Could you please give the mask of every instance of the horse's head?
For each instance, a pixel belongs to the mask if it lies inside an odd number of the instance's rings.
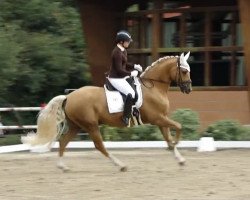
[[[171,79],[175,81],[180,88],[180,89],[182,92],[187,94],[191,92],[192,90],[192,82],[190,76],[190,67],[187,61],[189,57],[190,53],[189,51],[185,56],[183,52],[180,57],[177,58],[177,67],[174,67],[171,71]]]
[[[146,68],[144,72],[141,74],[141,78],[149,80],[153,82],[160,82],[164,84],[170,85],[171,81],[175,81],[180,88],[183,93],[190,93],[192,89],[192,82],[190,78],[190,67],[187,61],[190,54],[190,52],[188,52],[185,56],[183,52],[180,57],[179,55],[178,57],[174,56],[166,56],[159,59]]]

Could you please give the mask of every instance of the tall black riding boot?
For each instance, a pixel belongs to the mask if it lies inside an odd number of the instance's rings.
[[[131,114],[133,102],[133,99],[131,94],[128,94],[126,98],[124,108],[122,120],[127,127],[129,124],[129,122]]]

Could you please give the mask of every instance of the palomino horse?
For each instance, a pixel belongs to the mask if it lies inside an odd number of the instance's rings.
[[[47,144],[51,146],[52,142],[59,138],[60,149],[59,150],[59,160],[57,166],[65,171],[69,169],[63,162],[62,158],[66,147],[70,140],[82,129],[89,133],[89,135],[93,141],[96,149],[100,151],[105,156],[111,160],[114,164],[119,166],[121,171],[126,171],[126,165],[119,160],[107,151],[104,145],[99,129],[99,124],[106,124],[112,126],[125,127],[121,120],[122,113],[109,114],[104,89],[101,87],[85,86],[67,95],[61,95],[54,97],[40,113],[37,120],[38,129],[36,134],[32,134],[22,137],[22,142],[31,145],[38,145]],[[183,93],[187,93],[191,92],[190,68],[187,62],[190,53],[185,55],[182,53],[179,57],[167,56],[159,59],[150,66],[141,74],[140,79],[142,83],[143,103],[140,109],[141,117],[143,123],[149,123],[153,125],[157,125],[160,129],[169,147],[174,153],[180,164],[184,164],[185,160],[177,150],[176,145],[180,138],[182,126],[177,122],[172,120],[168,117],[169,113],[169,107],[168,92],[171,81],[175,81]],[[171,137],[170,128],[176,129],[175,137]],[[67,131],[63,131],[62,122],[67,122]]]

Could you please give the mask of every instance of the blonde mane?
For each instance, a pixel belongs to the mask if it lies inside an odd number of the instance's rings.
[[[157,60],[154,62],[144,70],[144,72],[139,76],[142,77],[143,77],[147,71],[159,64],[163,61],[174,58],[178,58],[180,56],[164,56],[166,57],[162,57]]]

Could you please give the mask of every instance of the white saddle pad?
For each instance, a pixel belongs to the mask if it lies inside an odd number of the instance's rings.
[[[117,91],[110,91],[106,88],[105,84],[104,86],[105,92],[108,106],[109,112],[110,113],[114,113],[123,112],[124,104],[122,97],[122,95]],[[138,99],[135,105],[138,109],[140,108],[143,102],[142,92],[141,87],[141,85],[138,78],[136,77],[134,78],[137,92],[138,96]]]

